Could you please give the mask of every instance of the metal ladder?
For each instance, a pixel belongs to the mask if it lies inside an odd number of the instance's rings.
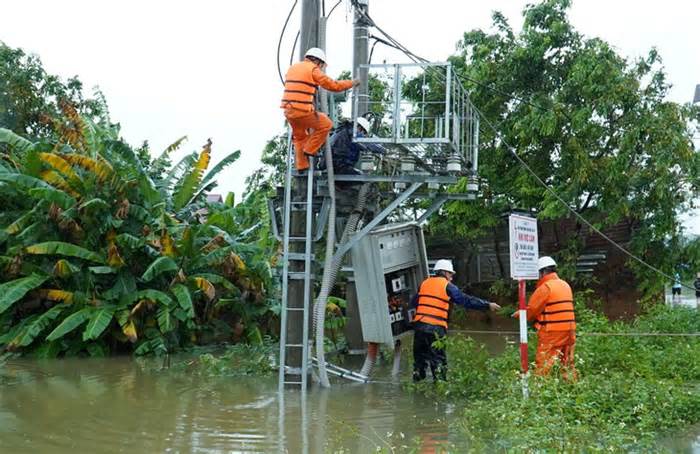
[[[285,180],[284,206],[283,213],[283,257],[281,321],[279,367],[279,375],[278,382],[280,391],[283,391],[286,385],[300,385],[302,392],[307,389],[309,358],[309,308],[311,296],[312,250],[313,197],[314,163],[314,158],[310,156],[310,166],[307,172],[307,190],[305,202],[293,202],[291,194],[292,176],[292,167],[294,166],[292,137],[290,131],[288,139],[287,160],[287,168]],[[303,311],[303,323],[302,342],[298,344],[291,344],[287,342],[287,334],[288,312]],[[304,302],[303,307],[288,307],[288,286],[290,278],[301,278],[303,274],[304,286]],[[305,227],[305,237],[290,237],[290,217],[292,209],[297,206],[303,206],[306,214]],[[288,366],[286,362],[286,353],[288,348],[298,348],[302,350],[302,362],[300,372],[300,380],[287,380],[286,372],[295,369]],[[304,268],[302,272],[289,272],[289,260],[303,260]],[[289,248],[290,241],[300,242],[304,241],[304,253],[290,253]]]

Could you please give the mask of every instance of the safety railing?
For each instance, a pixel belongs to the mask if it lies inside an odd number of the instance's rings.
[[[373,143],[383,145],[388,151],[386,158],[394,159],[410,165],[402,165],[402,170],[412,171],[415,167],[411,162],[417,163],[421,170],[436,174],[445,171],[474,174],[478,166],[479,120],[478,113],[473,106],[465,89],[449,63],[412,63],[408,64],[382,64],[361,66],[367,69],[370,81],[369,92],[365,97],[355,97],[355,111],[371,120],[372,130],[369,137],[359,136],[355,127],[354,141],[362,143]]]

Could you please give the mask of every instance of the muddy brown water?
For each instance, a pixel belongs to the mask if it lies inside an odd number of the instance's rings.
[[[318,453],[327,452],[365,453],[382,448],[409,446],[419,447],[417,452],[435,452],[436,447],[447,447],[450,452],[465,452],[468,447],[455,421],[461,412],[461,404],[439,403],[403,389],[400,382],[410,377],[410,350],[404,348],[401,377],[397,380],[390,377],[391,357],[383,362],[376,371],[376,378],[383,382],[367,385],[335,381],[331,389],[311,388],[303,400],[299,391],[287,391],[280,400],[275,377],[201,377],[174,368],[164,369],[162,359],[137,359],[125,357],[48,360],[14,359],[0,367],[0,453],[205,453],[260,452]],[[682,439],[674,438],[666,445],[675,450],[700,453],[700,446],[693,435]],[[497,352],[514,339],[490,335],[472,335],[476,340],[484,342],[490,351]],[[361,357],[343,365],[358,369]],[[171,361],[175,364],[188,358],[176,355]],[[413,437],[420,437],[420,443],[412,442]]]
[[[276,377],[196,377],[171,370],[159,370],[162,360],[137,360],[127,357],[102,359],[70,359],[47,361],[13,360],[3,365],[0,392],[0,453],[118,453],[301,452],[373,452],[379,447],[408,445],[411,438],[420,436],[426,449],[438,445],[460,445],[459,435],[447,423],[459,409],[453,405],[444,405],[404,391],[399,383],[360,384],[336,382],[331,389],[312,388],[304,401],[298,391],[285,392],[281,413]],[[380,378],[387,370],[380,370]]]

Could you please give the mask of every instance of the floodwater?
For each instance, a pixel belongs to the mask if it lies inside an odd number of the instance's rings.
[[[276,377],[198,377],[174,368],[162,369],[162,359],[134,359],[127,356],[103,359],[79,358],[45,361],[23,359],[10,361],[0,368],[0,453],[123,453],[285,452],[296,453],[347,452],[352,453],[373,452],[379,447],[417,446],[410,439],[420,436],[423,452],[433,452],[437,446],[460,446],[459,434],[447,422],[460,410],[454,405],[440,404],[404,390],[399,382],[392,383],[389,375],[390,357],[377,373],[385,382],[370,385],[336,382],[331,389],[311,388],[303,400],[298,390],[286,392],[281,402],[277,390]],[[402,373],[405,380],[409,376],[406,368]],[[182,358],[173,357],[173,364]]]
[[[403,389],[401,381],[410,378],[410,352],[404,349],[401,377],[392,380],[390,354],[378,367],[375,376],[379,383],[365,384],[335,381],[331,389],[311,388],[303,399],[299,390],[288,390],[282,397],[278,394],[276,377],[201,377],[177,367],[163,368],[163,359],[119,357],[101,359],[71,358],[56,360],[15,359],[0,366],[0,453],[211,453],[256,452],[322,453],[330,452],[365,453],[384,448],[386,452],[402,452],[405,445],[412,452],[467,452],[468,446],[455,422],[461,411],[462,403],[440,403]],[[675,452],[700,453],[699,429],[685,436],[669,438],[663,445]],[[474,338],[495,353],[515,338],[475,333]],[[170,362],[174,366],[191,358],[175,355]],[[343,365],[358,370],[361,359],[356,357],[353,364]]]

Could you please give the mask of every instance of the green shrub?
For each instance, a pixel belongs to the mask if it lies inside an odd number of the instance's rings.
[[[631,323],[610,322],[595,312],[582,309],[577,313],[579,334],[576,347],[576,364],[579,374],[578,382],[569,383],[560,379],[555,369],[549,378],[532,376],[529,380],[529,399],[523,400],[517,347],[510,347],[501,355],[489,357],[481,346],[470,339],[453,336],[442,341],[448,352],[449,364],[448,381],[435,384],[428,382],[408,386],[412,389],[442,398],[460,398],[466,402],[457,424],[476,451],[506,450],[607,451],[658,449],[657,443],[663,435],[700,422],[700,395],[695,386],[700,378],[700,341],[696,337],[666,336],[626,336],[618,335],[646,332],[685,333],[700,332],[700,315],[695,310],[657,306]],[[609,336],[586,335],[586,332],[618,334]],[[530,347],[532,356],[536,342],[533,336]]]

